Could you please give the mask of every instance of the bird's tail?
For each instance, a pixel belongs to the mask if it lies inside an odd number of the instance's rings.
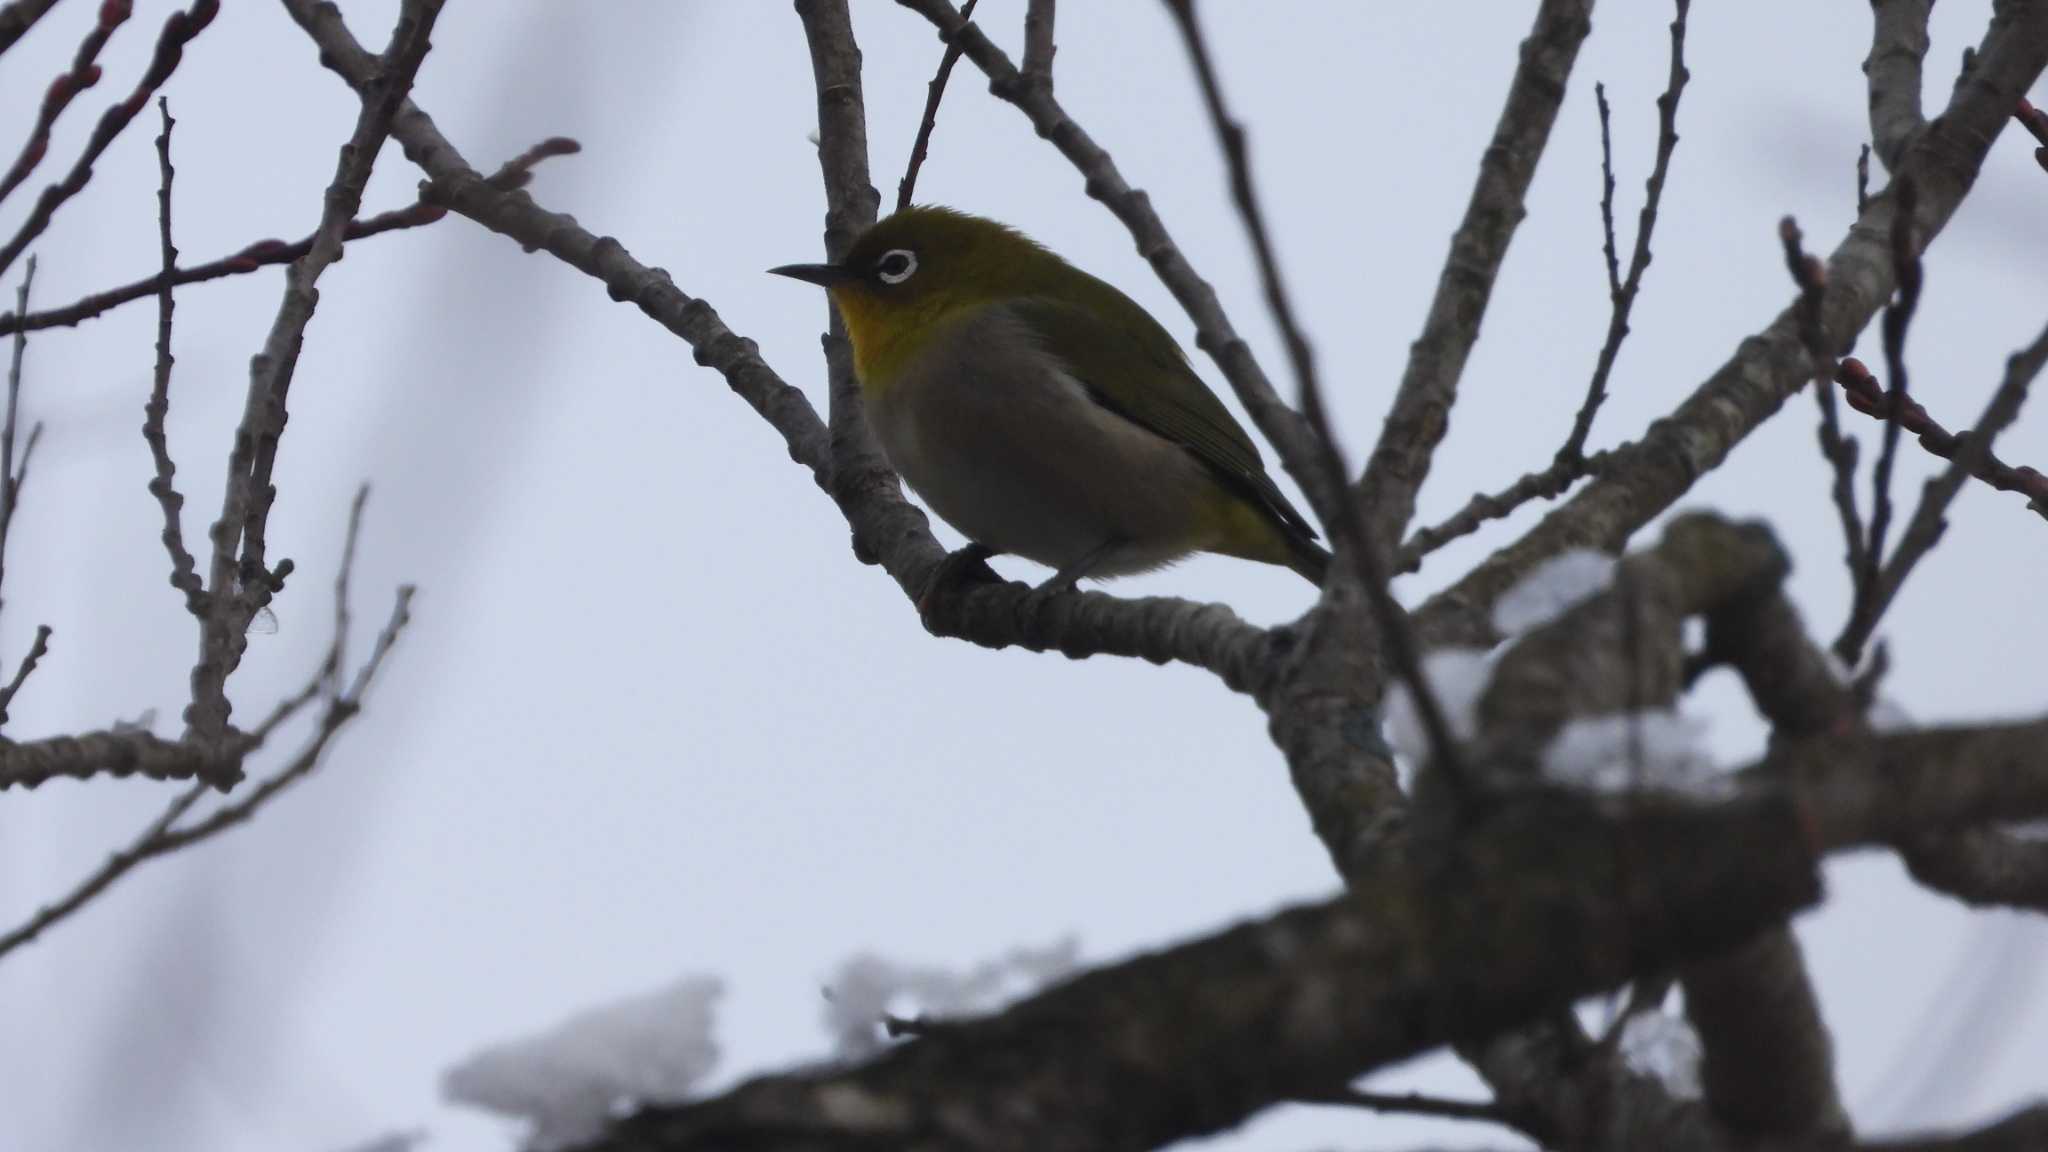
[[[1305,535],[1289,534],[1287,566],[1320,588],[1324,582],[1332,557],[1329,551]]]

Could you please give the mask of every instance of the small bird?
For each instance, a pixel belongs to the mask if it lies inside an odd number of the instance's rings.
[[[845,322],[869,424],[890,464],[941,518],[967,536],[979,554],[1015,554],[1056,570],[1045,589],[1155,569],[1202,550],[1287,566],[1319,585],[1330,561],[1313,528],[1269,478],[1256,445],[1194,371],[1170,334],[1131,298],[1006,225],[953,210],[921,205],[900,211],[869,228],[838,263],[778,266],[771,272],[826,287]]]

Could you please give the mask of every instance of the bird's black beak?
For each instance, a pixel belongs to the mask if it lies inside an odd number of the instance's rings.
[[[792,264],[769,269],[770,274],[784,276],[828,288],[859,278],[857,272],[836,264]]]

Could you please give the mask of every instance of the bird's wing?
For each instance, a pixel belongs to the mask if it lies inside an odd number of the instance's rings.
[[[1116,300],[1126,306],[1106,312],[1047,297],[1030,297],[1008,303],[1007,309],[1038,337],[1043,347],[1058,358],[1104,407],[1168,440],[1180,444],[1223,478],[1247,489],[1288,528],[1313,539],[1317,533],[1270,479],[1255,443],[1190,366],[1176,341],[1134,302],[1116,292]]]

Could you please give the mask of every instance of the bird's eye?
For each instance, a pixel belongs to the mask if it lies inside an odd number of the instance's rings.
[[[893,285],[902,283],[910,278],[917,270],[918,264],[915,253],[902,249],[895,249],[885,253],[875,265],[876,276],[884,283]]]

